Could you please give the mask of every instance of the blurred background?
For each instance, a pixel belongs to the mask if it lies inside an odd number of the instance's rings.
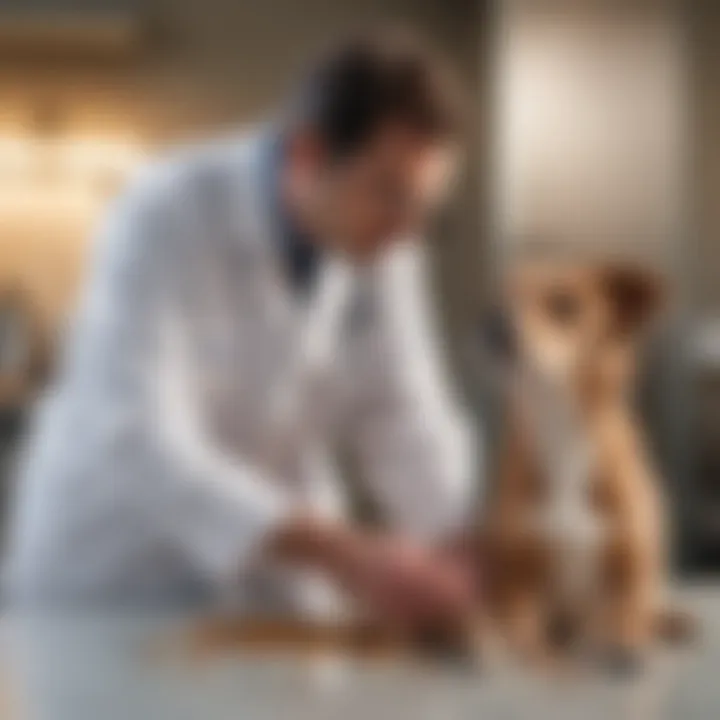
[[[32,402],[49,378],[81,283],[95,220],[137,167],[169,146],[248,126],[272,114],[304,64],[331,40],[354,28],[381,21],[404,22],[418,29],[449,55],[470,93],[474,123],[463,186],[432,239],[434,282],[452,364],[459,387],[493,431],[491,413],[470,346],[477,317],[496,289],[500,267],[511,261],[517,244],[546,239],[602,257],[612,254],[642,260],[666,273],[673,289],[673,314],[648,353],[640,397],[676,514],[678,566],[689,571],[720,569],[720,225],[720,3],[704,0],[339,0],[0,0],[0,436],[5,490],[10,481],[9,460],[22,435]]]

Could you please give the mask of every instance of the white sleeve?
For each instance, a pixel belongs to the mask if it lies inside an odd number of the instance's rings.
[[[458,529],[470,519],[475,489],[478,441],[468,420],[450,391],[445,370],[441,343],[435,332],[425,278],[424,258],[418,245],[409,244],[400,248],[392,262],[388,263],[377,279],[367,323],[370,329],[360,344],[355,384],[356,402],[352,403],[350,437],[358,456],[361,474],[389,519],[397,528],[428,540],[436,540]]]
[[[81,327],[76,363],[98,423],[106,423],[108,440],[115,451],[106,454],[121,461],[107,472],[115,473],[118,495],[135,504],[168,542],[185,553],[195,565],[219,583],[235,582],[269,531],[289,512],[288,503],[275,483],[257,466],[221,452],[206,432],[194,397],[198,380],[183,361],[183,309],[180,302],[181,277],[188,277],[187,258],[177,234],[185,229],[171,218],[182,198],[175,197],[165,208],[154,190],[136,192],[122,202],[111,215],[100,238],[100,254],[95,263]]]

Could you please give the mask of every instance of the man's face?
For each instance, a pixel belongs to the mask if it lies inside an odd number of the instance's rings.
[[[322,148],[318,146],[315,152],[306,153],[302,160],[308,198],[328,240],[345,252],[359,259],[371,258],[399,237],[422,230],[428,219],[444,200],[456,169],[456,151],[450,144],[431,140],[403,127],[389,126],[382,130],[358,152],[344,159],[332,160],[324,156]]]

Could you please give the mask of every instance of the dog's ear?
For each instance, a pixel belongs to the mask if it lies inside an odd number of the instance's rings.
[[[618,332],[627,335],[641,331],[659,314],[665,305],[667,293],[664,279],[656,272],[639,266],[618,264],[606,266],[601,272],[601,281],[603,290],[611,305],[615,326]]]

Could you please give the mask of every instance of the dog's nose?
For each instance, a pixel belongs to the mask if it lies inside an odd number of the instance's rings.
[[[481,329],[482,340],[490,352],[505,361],[513,361],[517,355],[517,337],[511,317],[502,307],[493,307],[485,316],[482,322]]]

